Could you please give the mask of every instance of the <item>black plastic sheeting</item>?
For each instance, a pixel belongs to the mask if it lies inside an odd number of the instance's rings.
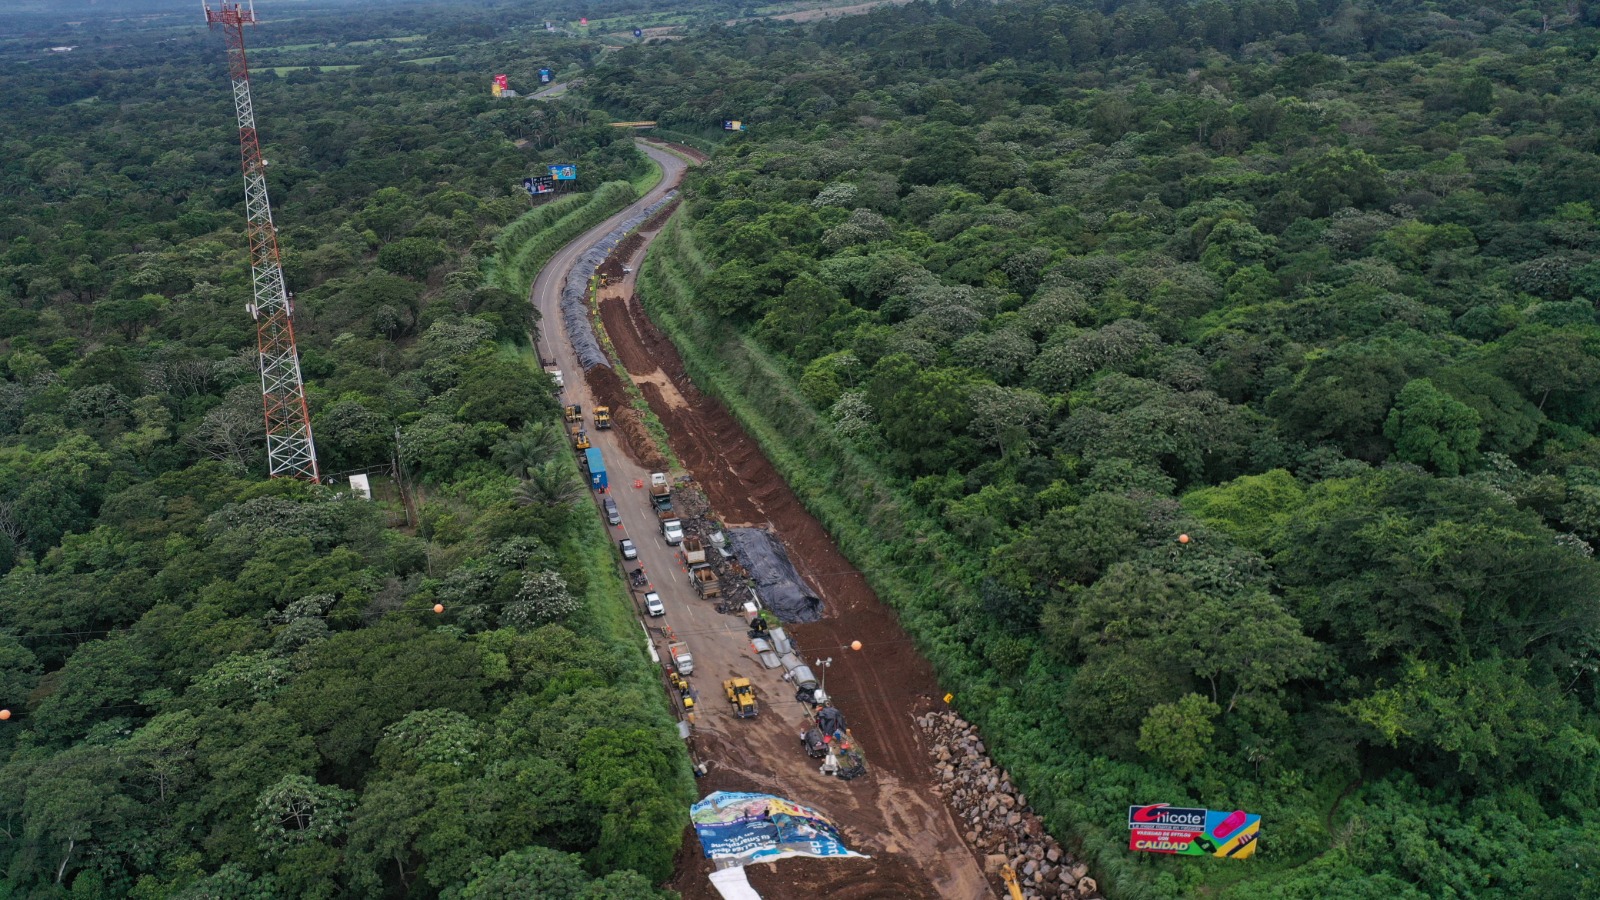
[[[822,617],[822,601],[802,580],[790,561],[781,543],[767,532],[754,528],[736,528],[727,530],[733,550],[756,584],[757,592],[763,604],[774,611],[783,622],[815,622]]]
[[[581,366],[586,370],[595,366],[610,367],[610,363],[600,346],[592,326],[586,301],[589,283],[598,268],[615,247],[631,232],[676,196],[677,191],[671,191],[661,199],[625,221],[586,250],[569,271],[562,291],[561,312],[567,334]]]

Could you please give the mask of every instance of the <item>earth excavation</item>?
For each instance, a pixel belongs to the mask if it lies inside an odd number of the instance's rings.
[[[582,383],[570,378],[563,400],[610,407],[614,428],[587,434],[607,454],[612,498],[622,506],[614,538],[633,536],[641,556],[622,564],[663,667],[663,686],[685,724],[702,796],[718,790],[770,793],[815,806],[838,823],[843,841],[869,859],[800,860],[747,866],[748,882],[764,897],[908,898],[1097,897],[1095,882],[1048,835],[966,725],[947,712],[930,664],[917,654],[892,610],[882,603],[723,405],[694,387],[675,348],[646,316],[632,287],[646,247],[677,206],[674,202],[618,244],[597,270],[597,324],[621,368],[589,366]],[[720,864],[703,857],[698,839],[689,833],[670,886],[690,900],[719,898],[707,878]],[[666,478],[666,462],[624,387],[630,378],[668,434],[670,447],[688,473]],[[786,594],[798,599],[775,615],[768,598]],[[645,594],[666,607],[643,615]],[[822,618],[807,623],[796,609],[814,608]],[[1000,775],[992,788],[982,773]]]

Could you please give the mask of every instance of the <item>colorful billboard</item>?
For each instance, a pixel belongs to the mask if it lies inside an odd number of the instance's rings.
[[[738,131],[745,129],[741,120],[724,120],[723,125],[723,130]]]
[[[548,165],[549,176],[556,181],[575,181],[577,177],[575,165],[569,164]]]
[[[843,845],[836,825],[816,810],[773,795],[718,791],[691,806],[691,819],[705,856],[714,859],[740,859],[748,863],[773,861],[794,856],[821,858],[866,858]]]
[[[1241,811],[1221,812],[1198,808],[1176,807],[1163,803],[1129,807],[1130,851],[1192,856],[1211,855],[1224,858],[1243,859],[1252,856],[1256,849],[1260,826],[1260,816]]]
[[[530,195],[539,195],[553,192],[555,188],[554,179],[546,174],[523,179],[523,186]]]
[[[546,84],[551,82],[553,78],[553,70],[549,68],[539,68],[539,80],[541,84]]]

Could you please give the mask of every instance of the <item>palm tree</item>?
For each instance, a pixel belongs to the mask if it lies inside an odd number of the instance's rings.
[[[514,492],[514,500],[519,506],[540,505],[555,507],[566,505],[575,501],[585,493],[585,487],[571,477],[571,473],[558,461],[552,460],[528,472],[528,477],[521,482]]]
[[[520,479],[526,479],[532,476],[533,472],[551,458],[564,441],[553,423],[540,422],[515,433],[495,446],[492,452],[494,460],[505,468],[507,473]]]

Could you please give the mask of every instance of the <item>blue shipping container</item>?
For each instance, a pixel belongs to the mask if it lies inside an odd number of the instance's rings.
[[[591,487],[597,490],[606,489],[608,485],[607,474],[601,451],[597,448],[592,447],[586,450],[586,457]]]

